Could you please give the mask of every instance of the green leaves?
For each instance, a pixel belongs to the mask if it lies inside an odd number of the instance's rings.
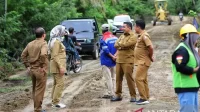
[[[197,12],[196,12],[192,10],[191,10],[187,13],[191,16],[196,17],[197,16]]]
[[[189,11],[192,10],[199,12],[200,12],[200,1],[198,0],[180,0],[182,1],[178,0],[168,0],[169,2],[169,8],[171,13],[178,14],[181,10],[184,14],[188,14]]]
[[[55,0],[8,0],[8,6],[7,17],[6,22],[4,16],[4,4],[2,0],[0,0],[0,48],[6,49],[6,52],[3,52],[4,55],[5,53],[8,57],[3,57],[0,56],[0,73],[6,73],[1,71],[1,67],[6,67],[7,65],[2,63],[9,63],[9,68],[12,68],[13,64],[10,63],[13,61],[8,58],[9,57],[15,59],[19,59],[22,51],[27,44],[29,42],[35,39],[34,30],[38,27],[42,26],[46,30],[47,36],[47,41],[49,37],[49,33],[54,26],[60,24],[64,20],[68,18],[85,17],[96,17],[98,21],[99,26],[104,23],[105,23],[107,19],[113,19],[114,16],[118,14],[128,14],[132,16],[132,17],[136,17],[136,15],[141,15],[152,14],[154,7],[149,0]],[[7,59],[6,61],[2,62],[5,59]]]

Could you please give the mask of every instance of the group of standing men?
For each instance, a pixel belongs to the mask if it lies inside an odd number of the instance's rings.
[[[142,20],[137,20],[134,28],[136,33],[133,32],[132,27],[133,27],[132,23],[128,22],[124,22],[123,27],[123,29],[124,33],[118,38],[112,34],[109,30],[110,29],[109,25],[106,24],[102,25],[102,30],[103,36],[100,42],[100,50],[101,48],[100,57],[103,74],[106,80],[108,89],[108,94],[103,97],[110,98],[112,102],[113,101],[121,101],[122,99],[122,87],[123,75],[126,78],[131,98],[130,97],[130,102],[137,102],[135,103],[139,105],[142,104],[148,104],[149,102],[149,91],[147,77],[147,72],[149,68],[149,67],[154,60],[153,55],[153,46],[149,35],[145,30],[145,22]],[[138,89],[140,95],[140,99],[136,101],[136,91],[135,84]],[[135,77],[134,79],[133,70],[134,66],[136,66],[136,70]],[[116,64],[116,76],[115,78],[114,68]],[[114,95],[114,93],[114,85],[116,85],[116,90]],[[115,80],[116,77],[116,84],[114,84]]]
[[[123,76],[125,75],[130,92],[131,98],[130,102],[136,102],[139,104],[145,104],[149,103],[149,91],[147,77],[147,72],[150,65],[153,60],[153,47],[151,42],[150,37],[145,30],[145,22],[142,20],[138,20],[136,23],[135,30],[138,35],[135,34],[132,30],[132,23],[125,22],[123,26],[124,33],[118,38],[113,35],[109,30],[109,25],[102,25],[103,38],[102,38],[100,43],[101,53],[101,64],[103,68],[104,75],[107,80],[107,83],[111,100],[112,101],[118,101],[122,100],[121,93],[122,95],[122,84]],[[50,71],[53,75],[54,80],[52,92],[52,107],[59,108],[63,108],[67,106],[59,102],[64,88],[64,75],[66,72],[66,46],[62,43],[69,39],[68,38],[69,34],[65,27],[60,25],[57,25],[51,30],[50,35],[50,39],[48,43],[45,41],[46,35],[45,31],[41,26],[35,30],[36,39],[29,43],[23,51],[21,56],[23,62],[28,69],[32,78],[33,88],[34,112],[45,112],[45,110],[42,110],[42,103],[46,85],[47,78],[48,64],[49,64],[48,55],[50,56]],[[140,97],[139,101],[136,101],[135,83],[139,91]],[[115,64],[116,66],[116,95],[114,95],[114,87],[113,83],[115,78]],[[133,79],[133,71],[134,65],[137,65],[136,73],[136,77]],[[63,36],[65,37],[63,41]]]

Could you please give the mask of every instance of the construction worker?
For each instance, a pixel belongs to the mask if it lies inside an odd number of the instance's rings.
[[[54,80],[52,92],[52,107],[59,108],[64,108],[67,106],[64,104],[60,103],[60,99],[64,88],[64,73],[66,73],[66,54],[64,45],[62,43],[62,38],[65,34],[65,27],[60,25],[57,25],[51,30],[50,35],[50,39],[48,44],[49,48],[50,56],[51,56],[50,65],[50,71],[53,75]]]
[[[132,73],[133,75],[134,59],[134,51],[135,45],[137,41],[137,37],[135,35],[132,30],[132,23],[130,22],[124,22],[123,26],[124,34],[122,34],[116,42],[115,45],[115,47],[117,50],[116,58],[117,56],[116,63],[116,93],[115,97],[112,98],[111,101],[118,101],[122,100],[121,93],[122,95],[122,86],[123,76],[125,75],[129,89],[131,98],[130,102],[135,102],[136,100],[135,84]]]
[[[100,58],[102,69],[103,76],[104,76],[106,80],[106,84],[108,89],[108,94],[103,96],[103,98],[112,98],[113,95],[114,97],[114,87],[115,77],[114,68],[116,64],[116,57],[114,55],[116,52],[116,50],[114,46],[115,43],[118,38],[112,34],[109,30],[110,30],[110,25],[108,24],[103,24],[102,26],[102,30],[103,36],[101,40],[100,41]]]
[[[47,54],[48,46],[47,48],[47,43],[45,40],[46,36],[45,31],[42,27],[40,27],[35,30],[36,39],[30,42],[23,51],[21,55],[22,60],[25,66],[28,70],[31,76],[32,80],[33,87],[32,92],[34,104],[34,112],[45,112],[45,110],[42,110],[42,106],[43,98],[45,90],[47,77],[48,60]]]
[[[150,38],[149,34],[145,31],[145,22],[142,20],[137,20],[136,23],[135,30],[138,35],[138,37],[137,44],[136,44],[134,56],[135,56],[134,60],[136,67],[135,81],[139,92],[140,98],[136,103],[137,104],[145,104],[149,103],[149,90],[147,78],[147,72],[152,62],[154,61],[153,56],[153,46],[151,41]]]
[[[177,47],[175,50],[175,51],[172,56],[172,62],[173,82],[173,86],[175,90],[175,93],[177,93],[180,106],[180,112],[199,112],[198,109],[198,102],[199,78],[198,78],[200,74],[199,70],[200,60],[199,56],[195,48],[197,45],[197,40],[199,37],[199,35],[196,29],[193,25],[189,24],[185,24],[180,30],[180,35],[182,39],[182,41]]]

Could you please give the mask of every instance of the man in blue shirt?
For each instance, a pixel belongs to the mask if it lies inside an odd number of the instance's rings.
[[[108,24],[103,24],[102,26],[102,30],[103,36],[100,41],[100,59],[102,67],[102,73],[106,80],[107,85],[108,89],[108,94],[103,97],[104,98],[112,98],[112,97],[114,94],[114,87],[115,77],[114,68],[116,64],[115,60],[116,60],[115,54],[116,52],[116,48],[114,47],[115,43],[118,38],[115,36],[110,32],[109,33],[110,25]]]

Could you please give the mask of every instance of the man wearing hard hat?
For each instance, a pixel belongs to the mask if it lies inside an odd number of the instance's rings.
[[[173,82],[173,86],[175,90],[175,93],[177,93],[180,106],[180,112],[198,112],[198,100],[199,80],[199,71],[200,59],[198,53],[195,49],[197,45],[197,39],[199,38],[199,34],[194,26],[190,24],[185,24],[180,30],[180,37],[182,38],[182,42],[179,44],[175,50],[175,51],[172,56],[172,62]]]
[[[101,40],[100,41],[100,61],[101,63],[103,76],[105,77],[107,86],[108,88],[108,93],[102,97],[105,98],[112,98],[112,97],[114,94],[114,87],[115,77],[114,68],[116,64],[115,59],[116,61],[116,57],[114,56],[116,52],[116,48],[114,46],[115,43],[118,38],[112,34],[109,30],[110,30],[110,25],[108,24],[103,24],[102,26],[102,30],[103,36]]]

